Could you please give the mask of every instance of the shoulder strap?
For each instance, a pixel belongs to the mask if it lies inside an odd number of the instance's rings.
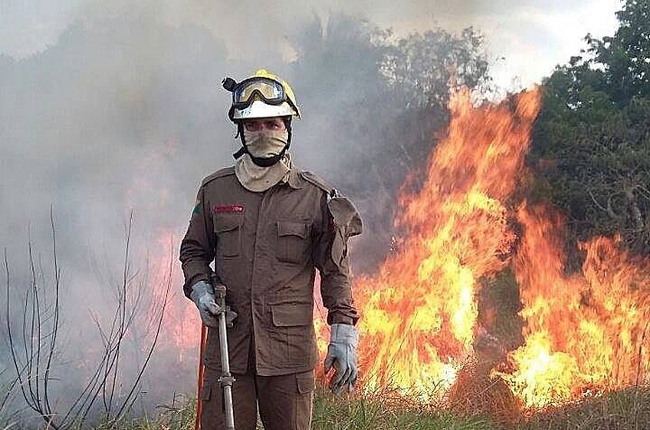
[[[327,193],[327,195],[332,197],[336,194],[336,190],[332,187],[327,184],[324,180],[315,174],[311,172],[307,171],[301,171],[300,176],[307,181],[321,189]]]
[[[233,175],[235,174],[235,170],[233,165],[229,167],[223,168],[217,171],[203,179],[201,186],[205,186],[208,183],[215,179],[226,176]]]

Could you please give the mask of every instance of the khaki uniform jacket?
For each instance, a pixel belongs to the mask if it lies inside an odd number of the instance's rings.
[[[282,182],[261,193],[251,192],[241,185],[231,167],[220,170],[204,179],[198,193],[196,205],[180,249],[180,258],[185,278],[184,291],[188,298],[193,284],[201,280],[209,282],[211,271],[209,266],[214,259],[217,277],[227,287],[226,302],[238,315],[233,327],[228,329],[228,343],[232,373],[246,373],[250,364],[254,364],[257,375],[270,376],[309,371],[317,365],[318,357],[313,320],[315,268],[319,270],[321,282],[320,291],[323,303],[328,310],[328,324],[339,323],[355,324],[358,317],[351,291],[347,250],[347,239],[363,230],[359,214],[349,200],[338,195],[313,174],[292,168],[287,182]],[[210,368],[221,368],[217,329],[209,329],[204,362]]]

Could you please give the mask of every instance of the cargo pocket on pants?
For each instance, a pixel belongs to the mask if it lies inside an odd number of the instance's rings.
[[[311,423],[313,404],[313,398],[315,387],[314,370],[296,374],[296,382],[297,392],[294,403],[295,410],[294,411],[294,429],[306,430],[311,428]]]
[[[201,388],[201,394],[200,392],[201,400],[202,402],[206,402],[210,400],[211,399],[211,395],[212,389],[211,385],[208,381],[206,384],[205,382]]]
[[[200,422],[202,428],[216,428],[217,422],[217,411],[213,396],[211,382],[204,380],[203,386],[201,387],[200,398],[201,403]]]
[[[296,374],[296,381],[297,389],[298,393],[303,394],[307,394],[315,390],[315,386],[314,371],[312,370],[310,371]]]

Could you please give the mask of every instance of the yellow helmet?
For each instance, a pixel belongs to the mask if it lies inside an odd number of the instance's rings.
[[[225,78],[222,83],[225,89],[232,92],[232,103],[229,113],[229,118],[233,121],[247,119],[273,117],[284,117],[291,116],[300,119],[300,113],[293,91],[287,82],[264,69],[259,69],[253,75],[238,83],[231,78]]]

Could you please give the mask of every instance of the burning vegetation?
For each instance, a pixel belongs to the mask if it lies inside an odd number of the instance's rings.
[[[524,192],[531,179],[524,162],[530,141],[531,128],[540,107],[540,89],[533,89],[499,105],[473,106],[468,92],[456,93],[450,104],[452,117],[447,133],[432,153],[419,192],[402,194],[395,224],[403,235],[376,274],[355,279],[356,301],[361,312],[359,353],[362,389],[367,393],[397,393],[420,402],[441,404],[457,409],[506,413],[568,403],[604,392],[647,383],[650,370],[647,330],[650,311],[650,263],[630,256],[618,246],[619,238],[598,237],[579,246],[586,256],[580,273],[566,273],[562,219],[550,206],[528,203]],[[523,338],[517,342],[493,335],[481,324],[479,300],[482,288],[491,288],[493,279],[508,270],[515,277],[522,306],[518,317],[523,325]],[[484,314],[499,312],[498,306],[480,310]]]

